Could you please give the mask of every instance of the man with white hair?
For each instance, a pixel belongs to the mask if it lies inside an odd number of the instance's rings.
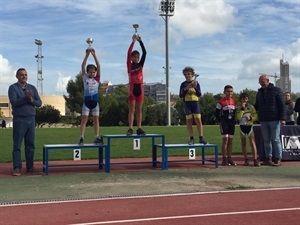
[[[269,82],[269,78],[265,73],[259,77],[259,83],[261,87],[258,91],[256,97],[255,107],[258,112],[260,122],[264,145],[265,153],[265,161],[261,165],[276,166],[281,166],[282,150],[282,146],[280,140],[280,133],[281,125],[285,125],[285,106],[283,98],[283,93],[281,89],[277,87],[273,84]],[[274,157],[273,156],[272,151],[274,148]],[[272,158],[274,158],[274,164],[272,161]]]

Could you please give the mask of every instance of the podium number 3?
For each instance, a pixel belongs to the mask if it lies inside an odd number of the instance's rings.
[[[189,149],[189,159],[191,160],[196,158],[196,154],[194,153],[196,153],[194,147],[193,149]]]
[[[140,150],[140,139],[133,139],[133,150]]]

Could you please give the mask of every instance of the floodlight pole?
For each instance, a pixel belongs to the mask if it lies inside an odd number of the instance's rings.
[[[169,63],[169,57],[168,34],[168,21],[169,17],[174,15],[175,4],[175,0],[161,0],[160,6],[159,11],[160,9],[160,15],[165,21],[165,32],[166,58],[166,67],[165,65],[166,73],[166,93],[167,113],[167,125],[170,126],[171,126],[171,115],[170,98],[170,94],[169,75],[169,68],[170,70]]]

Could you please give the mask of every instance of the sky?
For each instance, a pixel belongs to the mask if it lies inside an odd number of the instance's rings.
[[[142,39],[147,51],[146,61],[144,67],[144,81],[148,83],[159,82],[166,83],[166,23],[164,18],[159,15],[160,0],[16,0],[12,1],[0,0],[0,95],[7,95],[8,86],[17,81],[15,73],[18,68],[25,67],[28,73],[28,82],[37,87],[37,62],[38,46],[34,43],[35,39],[42,40],[42,89],[44,95],[60,95],[67,94],[66,87],[69,80],[73,80],[80,73],[82,61],[87,47],[86,38],[94,38],[93,46],[101,63],[101,82],[109,81],[113,84],[128,84],[128,78],[126,66],[126,55],[134,31],[133,24],[139,24],[138,32]],[[259,72],[280,76],[279,60],[288,61],[290,68],[290,77],[292,84],[291,91],[300,93],[300,0],[176,0],[174,16],[168,18],[169,91],[173,94],[178,94],[180,85],[184,80],[182,73],[183,67],[190,66],[200,75],[197,79],[201,86],[202,93],[210,93],[217,94],[223,92],[224,85],[231,84],[237,94],[245,89],[256,90],[260,87],[258,83]],[[140,51],[140,46],[136,42],[134,49]],[[89,57],[88,63],[94,63],[93,58]],[[270,76],[270,81],[274,84],[274,78]]]

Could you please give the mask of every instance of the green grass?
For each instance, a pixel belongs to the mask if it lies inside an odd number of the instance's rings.
[[[77,128],[36,128],[36,145],[35,160],[38,161],[42,160],[42,149],[44,144],[63,144],[78,143],[79,137],[79,127]],[[134,157],[132,158],[151,157],[151,141],[150,137],[145,139],[141,139],[141,150],[137,151],[133,150],[133,143],[132,139],[113,139],[111,145],[111,158],[127,158]],[[147,127],[143,127],[148,134],[164,134],[165,136],[166,143],[170,144],[183,143],[187,143],[188,137],[186,126],[174,126],[170,127],[166,126],[151,126]],[[11,162],[13,145],[12,134],[12,129],[0,129],[0,162]],[[208,125],[204,127],[204,138],[210,143],[219,144],[219,154],[221,151],[221,134],[220,136],[219,126]],[[60,160],[73,159],[73,151],[59,150],[51,151],[49,157],[50,160]],[[100,134],[125,134],[127,127],[100,127]],[[233,154],[241,154],[240,140],[239,135],[239,128],[236,126],[236,133],[233,145]],[[97,151],[90,149],[85,149],[82,153],[82,159],[97,159]],[[93,128],[87,127],[85,134],[85,142],[90,144],[93,140]],[[188,155],[188,153],[181,150],[173,150],[169,154],[170,156],[175,155]],[[22,160],[24,160],[24,147],[22,147]],[[213,148],[206,153],[209,154],[213,154]],[[194,134],[197,134],[195,127],[194,129]]]

